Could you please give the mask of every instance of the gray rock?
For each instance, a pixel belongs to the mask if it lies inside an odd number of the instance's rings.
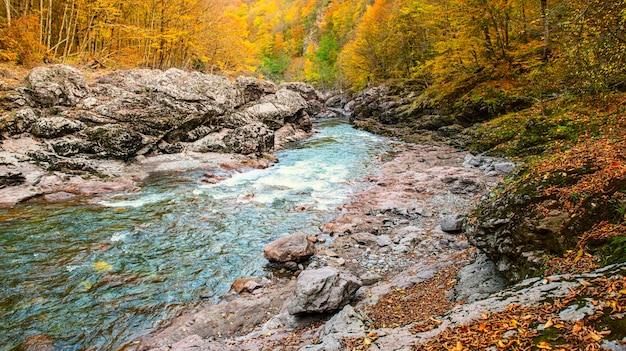
[[[305,346],[299,350],[304,351],[329,351],[334,350],[339,351],[344,349],[341,344],[342,338],[358,337],[362,336],[366,329],[363,321],[365,318],[350,305],[346,305],[343,309],[331,318],[324,326],[320,332],[320,343],[318,344]]]
[[[591,302],[588,298],[584,301],[582,301],[565,309],[559,313],[559,319],[563,321],[568,321],[575,322],[580,320],[595,313],[597,309]]]
[[[37,67],[31,70],[26,78],[27,84],[34,101],[39,105],[45,107],[58,106],[75,106],[85,97],[89,94],[89,88],[86,83],[85,79],[81,72],[75,68],[65,65],[54,65]]]
[[[139,150],[143,148],[143,141],[141,135],[121,125],[114,125],[113,124],[92,128],[85,131],[89,137],[89,141],[93,142],[94,146],[94,151],[101,157],[103,157],[127,160],[135,156]]]
[[[376,242],[378,246],[383,247],[388,246],[392,244],[392,241],[390,237],[386,235],[382,235],[377,238]]]
[[[298,277],[295,293],[289,304],[288,311],[291,314],[316,313],[324,313],[336,311],[346,305],[353,298],[354,294],[362,284],[360,280],[349,273],[339,271],[333,267],[326,267],[317,269],[303,271]]]
[[[302,233],[295,233],[288,236],[282,237],[267,245],[264,250],[264,257],[271,262],[285,263],[290,261],[299,262],[306,260],[315,253],[315,246],[307,238],[306,234]]]
[[[85,128],[85,125],[81,122],[61,117],[49,117],[47,118],[40,118],[33,123],[30,129],[30,133],[37,137],[49,139],[56,138],[79,131]]]
[[[377,242],[378,237],[377,236],[370,233],[365,232],[361,232],[355,234],[351,237],[357,244],[366,245],[372,244],[376,242]]]
[[[265,124],[273,130],[276,130],[284,126],[285,122],[285,114],[279,110],[273,103],[267,102],[259,103],[247,108],[244,112],[254,117],[254,119],[260,121]]]
[[[251,154],[260,154],[272,150],[274,145],[274,132],[264,124],[259,122],[255,122],[235,129],[226,135],[223,140],[226,147],[226,152],[237,153],[246,155]]]
[[[48,142],[50,146],[57,155],[66,157],[75,155],[80,154],[86,154],[93,153],[94,150],[92,142],[76,137],[66,137],[59,139]]]
[[[33,109],[29,108],[24,108],[19,110],[13,115],[9,114],[3,115],[0,119],[0,133],[5,135],[10,136],[27,132],[30,128],[34,122],[36,122],[38,118]]]
[[[236,78],[236,83],[238,87],[243,93],[245,103],[249,103],[257,100],[266,95],[273,94],[278,90],[277,86],[272,82],[252,77],[242,77],[244,76]]]
[[[500,163],[495,163],[493,164],[494,170],[500,174],[504,175],[508,175],[516,169],[516,165],[514,163],[510,162],[498,162]]]
[[[441,223],[441,230],[445,232],[454,233],[462,231],[466,216],[461,214],[456,214],[452,215],[449,215],[442,218]]]
[[[301,111],[307,107],[307,101],[299,94],[291,90],[284,89],[280,89],[274,94],[265,96],[260,99],[258,103],[272,103],[281,115],[285,117],[285,121],[292,121],[288,117],[294,117]]]
[[[301,82],[285,82],[280,84],[278,88],[287,90],[295,92],[299,94],[303,99],[308,100],[316,100],[321,101],[323,96],[318,92],[309,84]]]
[[[360,278],[364,286],[367,286],[375,284],[384,278],[380,275],[372,272],[367,272],[360,276]]]
[[[479,251],[474,262],[460,269],[456,277],[457,283],[452,290],[454,297],[454,301],[460,301],[464,300],[471,303],[486,297],[495,292],[502,290],[506,285],[506,281],[498,275],[494,263],[490,261],[484,252]]]

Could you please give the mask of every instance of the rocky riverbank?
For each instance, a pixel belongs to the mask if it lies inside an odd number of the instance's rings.
[[[500,159],[473,155],[448,146],[403,144],[394,144],[394,158],[385,162],[380,172],[364,179],[372,185],[339,208],[341,216],[320,227],[320,233],[307,241],[297,233],[267,247],[265,257],[284,265],[283,269],[269,276],[239,279],[219,304],[180,317],[164,328],[127,346],[128,350],[421,350],[505,349],[516,346],[548,349],[556,339],[566,349],[593,349],[623,350],[626,333],[620,321],[623,317],[626,265],[622,263],[582,274],[566,274],[527,279],[511,286],[486,254],[472,246],[463,232],[477,223],[466,214],[478,204],[488,202],[497,196],[492,190],[503,178],[516,170],[516,164]],[[357,98],[351,102],[338,96],[336,104],[327,101],[332,113],[351,115],[361,108]],[[447,132],[443,125],[428,135],[427,140],[437,139]],[[315,254],[310,248],[316,242]]]
[[[445,348],[444,343],[451,341],[447,330],[480,322],[488,315],[502,313],[516,306],[531,308],[562,298],[567,301],[550,315],[553,325],[559,320],[575,323],[603,312],[603,305],[577,304],[569,295],[608,275],[622,284],[626,266],[614,266],[591,274],[529,279],[505,290],[505,280],[497,275],[494,264],[481,252],[472,247],[461,233],[464,227],[464,213],[487,195],[489,190],[502,179],[506,172],[485,171],[497,163],[499,169],[513,169],[513,165],[501,160],[485,158],[478,162],[470,155],[448,147],[395,144],[396,157],[384,164],[380,173],[364,179],[372,185],[341,208],[343,215],[321,227],[319,235],[305,240],[297,234],[267,247],[265,256],[275,261],[295,262],[290,269],[292,276],[281,274],[238,280],[219,304],[179,317],[164,329],[126,346],[127,350],[408,350],[423,347]],[[597,339],[607,349],[621,347],[618,342]],[[534,329],[540,329],[548,320],[545,315],[535,322]],[[312,242],[317,242],[315,253],[309,260]],[[437,337],[444,338],[439,345]],[[303,266],[298,257],[306,261]]]
[[[242,76],[234,82],[223,77],[173,69],[167,71],[149,70],[119,71],[100,76],[90,85],[82,72],[70,66],[55,65],[32,69],[23,81],[3,84],[2,107],[4,111],[0,117],[0,206],[7,206],[33,198],[62,199],[76,195],[91,195],[112,191],[131,191],[148,172],[163,169],[189,169],[222,165],[226,168],[265,167],[273,161],[272,152],[288,142],[307,137],[311,132],[311,118],[324,111],[321,95],[310,86],[302,83],[285,83],[278,85],[268,81]]]

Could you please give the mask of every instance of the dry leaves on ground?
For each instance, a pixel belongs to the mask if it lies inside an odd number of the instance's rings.
[[[622,320],[626,307],[626,277],[603,277],[587,282],[582,282],[580,286],[572,291],[566,298],[538,306],[526,306],[512,305],[502,312],[484,314],[482,319],[470,325],[463,325],[446,330],[426,343],[413,346],[415,351],[423,351],[444,350],[457,351],[490,349],[497,350],[575,350],[586,351],[599,350],[602,340],[612,337],[620,342],[626,332],[626,321]],[[559,320],[559,313],[567,307],[577,303],[584,299],[599,307],[597,313],[575,322]]]

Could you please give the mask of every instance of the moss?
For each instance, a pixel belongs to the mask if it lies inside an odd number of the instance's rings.
[[[592,249],[592,253],[596,254],[603,258],[601,263],[603,266],[611,264],[618,263],[626,262],[626,236],[618,236],[612,238],[602,245],[596,248]]]

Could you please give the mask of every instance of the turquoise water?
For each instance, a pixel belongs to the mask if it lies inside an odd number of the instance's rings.
[[[265,245],[278,237],[298,231],[313,234],[318,232],[318,226],[338,215],[337,205],[345,201],[360,185],[358,180],[373,170],[378,158],[389,150],[386,140],[362,131],[356,131],[343,121],[331,120],[317,124],[318,134],[277,154],[280,162],[269,169],[239,173],[213,186],[200,181],[206,171],[155,174],[148,179],[139,193],[50,204],[25,204],[0,211],[0,350],[12,350],[30,335],[45,334],[54,339],[56,349],[72,351],[94,346],[102,350],[112,350],[156,327],[162,321],[190,309],[213,302],[227,291],[236,277],[267,274],[266,261],[261,254]]]

